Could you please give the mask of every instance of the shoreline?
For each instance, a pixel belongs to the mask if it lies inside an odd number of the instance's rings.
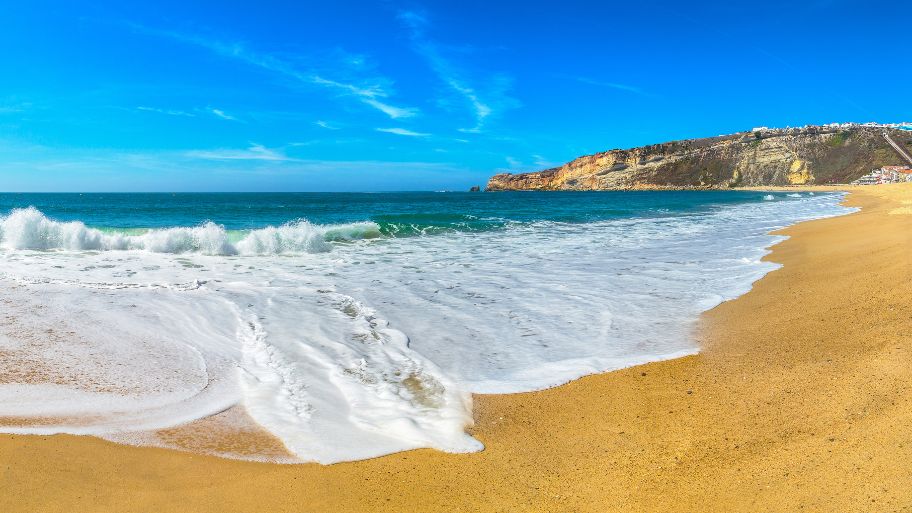
[[[725,186],[674,186],[652,185],[641,185],[633,187],[596,189],[491,189],[482,191],[495,193],[500,192],[707,192],[716,191],[720,192],[743,191],[764,191],[775,192],[796,191],[825,192],[839,192],[852,190],[859,187],[867,187],[848,184],[822,184],[818,185],[808,184],[788,184],[786,185],[746,186],[729,187]]]
[[[912,456],[912,444],[902,444],[911,435],[912,403],[901,393],[912,380],[912,345],[901,293],[912,275],[908,258],[912,220],[902,205],[912,204],[912,185],[853,188],[844,202],[864,209],[855,214],[801,223],[776,233],[790,235],[765,258],[785,265],[756,282],[750,292],[702,314],[699,354],[585,377],[548,390],[518,394],[475,396],[475,427],[469,431],[487,446],[481,453],[450,454],[424,449],[326,467],[310,464],[288,466],[235,461],[162,449],[122,446],[89,437],[0,435],[0,482],[6,491],[0,498],[3,511],[300,511],[305,504],[315,511],[660,510],[834,510],[898,509],[912,505],[912,491],[905,490],[903,462]]]

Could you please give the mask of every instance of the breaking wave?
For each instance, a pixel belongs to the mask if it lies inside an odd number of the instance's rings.
[[[689,193],[676,204],[667,193],[573,196],[573,209],[539,212],[506,196],[485,196],[502,207],[461,204],[470,212],[434,214],[439,205],[418,204],[425,212],[371,214],[340,200],[336,212],[377,222],[317,225],[305,221],[241,231],[164,216],[176,229],[98,229],[98,225],[124,225],[131,216],[91,212],[91,204],[69,209],[96,226],[51,220],[36,208],[14,210],[0,220],[0,397],[0,433],[95,435],[116,442],[177,448],[260,461],[335,463],[424,447],[453,452],[479,451],[481,444],[464,431],[472,422],[471,393],[514,393],[548,388],[581,376],[696,353],[699,347],[693,333],[700,313],[748,291],[753,282],[778,266],[762,258],[783,236],[771,232],[800,221],[849,213],[838,193],[762,202],[762,194],[734,195],[749,200],[709,209],[700,201],[731,196]],[[236,406],[250,419],[226,422],[229,429],[264,428],[291,454],[255,445],[215,443],[232,432],[194,428],[188,448],[159,431],[228,412]],[[227,208],[207,210],[215,218],[243,219],[260,227],[288,217],[263,217]],[[267,255],[308,252],[305,258],[237,258],[216,255]],[[640,201],[635,212],[613,213],[623,201]],[[383,243],[341,243],[375,237]],[[557,194],[552,201],[569,201],[570,196]]]
[[[0,248],[23,250],[113,251],[120,250],[143,250],[156,253],[199,253],[209,255],[266,255],[325,252],[329,250],[331,242],[348,241],[381,237],[380,227],[371,221],[336,225],[319,225],[303,220],[247,231],[235,236],[220,225],[210,222],[194,227],[178,227],[162,229],[151,229],[139,235],[105,231],[89,227],[79,221],[61,222],[50,219],[34,207],[12,210],[8,216],[0,218]]]

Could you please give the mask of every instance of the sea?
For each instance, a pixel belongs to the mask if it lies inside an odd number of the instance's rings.
[[[464,192],[213,194],[0,194],[0,433],[86,434],[126,443],[151,443],[144,434],[183,425],[238,407],[286,446],[294,462],[334,463],[425,447],[456,453],[481,450],[482,444],[465,432],[472,420],[472,394],[527,392],[553,387],[585,375],[698,353],[695,329],[701,313],[749,291],[753,283],[778,265],[762,259],[783,236],[769,233],[799,222],[850,213],[840,193],[713,191],[664,191],[660,192]]]

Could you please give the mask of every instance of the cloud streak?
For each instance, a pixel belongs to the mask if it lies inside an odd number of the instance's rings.
[[[315,125],[328,130],[338,130],[341,128],[334,124],[323,120],[318,120],[314,122],[314,126]]]
[[[144,106],[139,106],[135,108],[140,111],[167,115],[171,116],[186,117],[197,117],[193,113],[180,110],[172,109],[164,109],[152,107]]]
[[[401,11],[398,16],[399,20],[408,28],[413,50],[425,59],[438,78],[463,99],[469,107],[475,121],[474,127],[459,130],[468,133],[476,133],[481,131],[488,120],[495,112],[493,102],[483,98],[474,85],[465,77],[465,73],[459,69],[443,55],[440,49],[440,45],[426,36],[429,20],[422,14],[415,11]]]
[[[404,107],[397,107],[380,101],[373,98],[362,98],[361,101],[366,104],[382,112],[387,115],[392,119],[397,119],[414,117],[418,111],[416,108]]]
[[[574,76],[576,77],[563,77],[565,78],[569,78],[580,83],[600,87],[604,87],[626,92],[642,96],[652,96],[651,94],[638,87],[632,85],[620,83],[596,80],[586,77]]]
[[[412,137],[427,137],[431,134],[418,132],[402,128],[376,128],[376,131],[386,133],[403,136]]]
[[[258,161],[281,162],[291,162],[296,160],[289,157],[279,150],[267,148],[262,145],[253,143],[249,148],[243,150],[231,149],[203,150],[197,150],[185,152],[184,156],[194,159],[232,161]]]
[[[62,148],[48,147],[0,137],[0,171],[8,191],[35,192],[199,192],[345,191],[360,190],[366,191],[402,190],[403,184],[422,182],[421,190],[435,190],[451,186],[455,178],[466,183],[475,179],[473,172],[458,164],[434,161],[355,159],[346,160],[288,159],[281,160],[238,158],[243,152],[282,155],[281,151],[254,144],[246,150],[219,150],[192,152],[165,150],[136,151]]]
[[[228,114],[224,111],[220,109],[214,108],[209,108],[208,111],[212,114],[219,118],[226,120],[233,121],[239,121],[239,119],[233,116]]]
[[[196,108],[191,111],[144,106],[137,106],[136,110],[144,112],[148,112],[165,115],[179,117],[197,117],[197,113],[205,113],[216,117],[223,120],[240,122],[240,119],[228,113],[221,109],[211,107],[201,108]]]
[[[388,100],[390,92],[378,83],[364,85],[344,82],[328,78],[312,70],[301,70],[291,63],[270,54],[255,51],[238,42],[227,42],[179,32],[154,29],[136,24],[129,24],[134,30],[158,37],[171,39],[179,42],[204,48],[222,57],[237,60],[258,68],[290,78],[296,81],[334,91],[342,95],[351,97],[363,104],[378,110],[393,119],[413,117],[419,112],[417,108],[392,105]]]

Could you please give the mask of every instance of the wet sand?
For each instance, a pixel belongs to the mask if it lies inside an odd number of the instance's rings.
[[[782,231],[792,238],[776,246],[768,259],[785,265],[756,283],[752,291],[703,315],[699,337],[703,351],[698,355],[584,378],[558,388],[528,394],[476,396],[474,435],[487,445],[484,452],[459,456],[424,449],[365,461],[332,465],[280,465],[242,462],[161,449],[123,446],[88,437],[0,435],[0,512],[64,512],[421,511],[912,511],[912,288],[912,186],[908,185],[854,188],[846,203],[864,209],[853,215],[805,223]]]

